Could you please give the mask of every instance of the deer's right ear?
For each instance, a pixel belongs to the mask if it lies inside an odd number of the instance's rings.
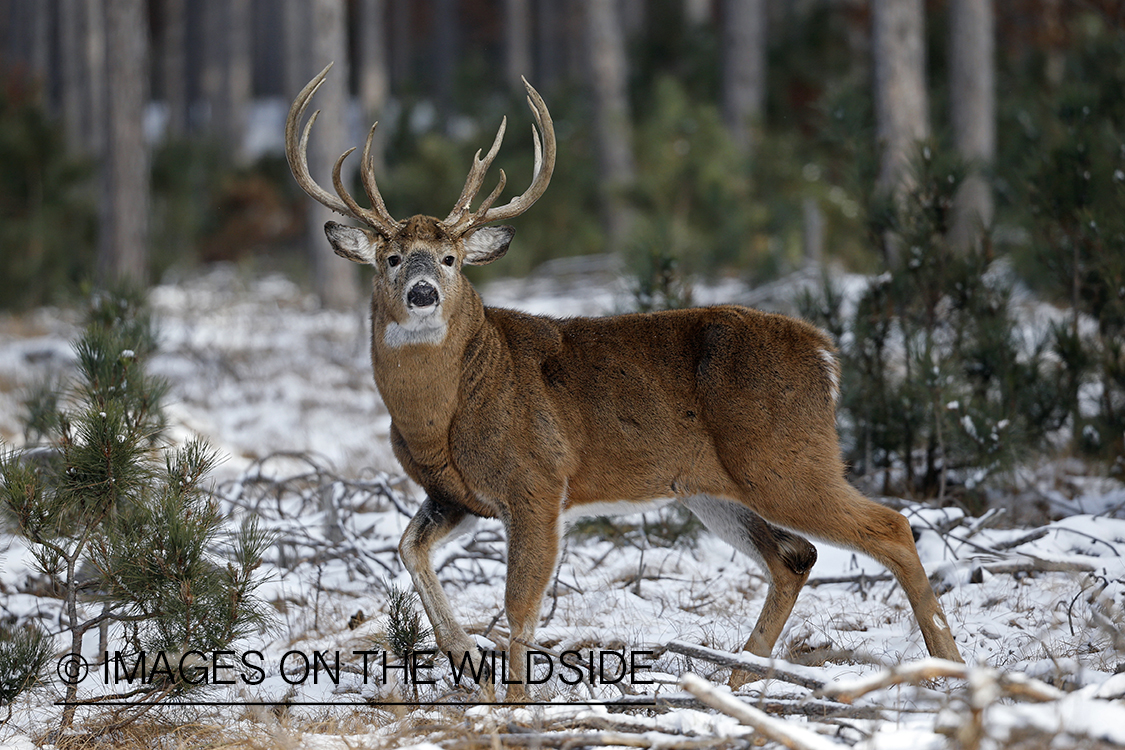
[[[362,264],[375,264],[377,252],[385,241],[383,237],[368,230],[344,225],[330,220],[325,225],[324,229],[327,237],[336,254],[351,261]]]

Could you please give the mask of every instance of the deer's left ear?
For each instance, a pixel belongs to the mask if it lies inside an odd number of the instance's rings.
[[[360,228],[348,226],[332,221],[328,221],[324,228],[327,237],[336,254],[354,262],[362,264],[375,264],[377,252],[384,242],[383,238],[375,233]]]
[[[509,226],[497,226],[477,229],[463,239],[466,255],[464,259],[464,264],[475,265],[485,265],[498,259],[505,254],[514,235],[514,228]]]

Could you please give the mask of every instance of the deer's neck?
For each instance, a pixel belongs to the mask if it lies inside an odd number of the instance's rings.
[[[386,340],[395,330],[391,319],[380,311],[377,306],[373,309],[372,364],[377,387],[396,427],[410,445],[438,450],[446,444],[450,423],[458,407],[460,387],[468,349],[472,350],[484,332],[485,320],[483,305],[477,293],[470,286],[450,314],[445,333],[439,342],[400,343]]]

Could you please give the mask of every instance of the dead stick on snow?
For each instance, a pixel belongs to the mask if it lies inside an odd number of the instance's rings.
[[[825,687],[823,682],[788,671],[776,668],[769,664],[763,664],[750,658],[679,641],[671,641],[666,646],[667,651],[717,664],[721,666],[744,671],[762,679],[773,679],[798,685],[814,691]]]
[[[680,677],[680,685],[707,705],[738,720],[742,724],[751,727],[765,738],[779,743],[792,750],[840,750],[843,746],[829,740],[808,729],[793,724],[784,720],[774,718],[725,692],[698,676],[691,673],[687,673]]]
[[[976,682],[991,681],[1007,696],[1019,697],[1042,702],[1056,700],[1064,694],[1050,685],[1021,674],[1003,674],[989,668],[975,667],[940,659],[928,658],[917,662],[901,665],[858,680],[834,683],[825,687],[820,691],[821,695],[846,702],[850,702],[873,691],[905,683],[915,685],[927,680],[945,677],[968,680],[971,674]]]

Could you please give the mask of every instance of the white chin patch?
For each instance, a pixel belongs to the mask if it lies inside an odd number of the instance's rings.
[[[411,344],[439,345],[443,342],[447,332],[447,326],[445,321],[439,313],[439,306],[435,305],[419,310],[411,309],[407,322],[402,324],[395,322],[391,322],[386,325],[383,335],[384,345],[390,348],[397,348]]]

